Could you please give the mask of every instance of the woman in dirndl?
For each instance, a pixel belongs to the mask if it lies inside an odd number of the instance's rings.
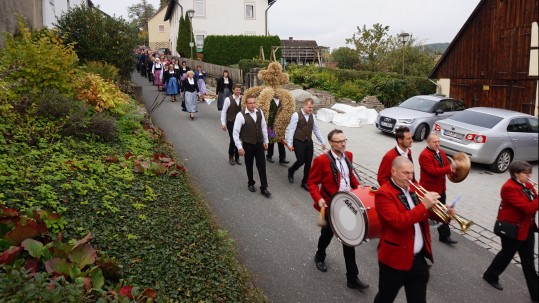
[[[197,94],[199,90],[196,80],[194,78],[194,71],[187,71],[187,76],[182,82],[181,91],[184,92],[184,100],[185,108],[188,113],[191,120],[194,120],[194,113],[198,112],[198,98]]]
[[[207,92],[205,81],[206,74],[203,70],[201,66],[202,65],[197,65],[194,78],[197,82],[197,83],[199,90],[199,96],[202,96],[206,94]]]
[[[179,94],[179,71],[175,70],[173,64],[169,64],[168,68],[164,73],[164,84],[166,88],[167,95],[171,96],[171,102],[175,102],[176,100],[176,95]]]
[[[161,91],[161,87],[163,84],[163,64],[162,64],[160,59],[159,58],[155,58],[155,60],[154,64],[152,68],[152,72],[154,76],[154,80],[153,81],[154,85],[156,85],[158,89],[158,91]]]
[[[229,73],[227,69],[223,71],[223,76],[217,80],[216,93],[218,94],[217,105],[219,111],[221,111],[224,103],[224,100],[232,94],[233,80],[229,77]]]

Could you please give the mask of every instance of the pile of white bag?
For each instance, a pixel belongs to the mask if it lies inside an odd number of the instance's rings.
[[[323,108],[319,109],[316,115],[317,119],[326,122],[330,122],[334,124],[339,126],[354,127],[359,127],[363,125],[370,124],[374,124],[375,121],[378,114],[375,109],[369,109],[364,106],[353,107],[349,105],[343,104],[334,104],[331,109]]]

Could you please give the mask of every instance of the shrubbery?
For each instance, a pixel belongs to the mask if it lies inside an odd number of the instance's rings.
[[[242,35],[236,36],[230,35],[218,36],[210,35],[204,39],[204,61],[215,64],[227,66],[238,63],[241,59],[247,59],[258,58],[260,51],[260,47],[263,47],[265,58],[270,59],[271,46],[278,46],[282,45],[278,36],[246,36]],[[281,52],[279,49],[276,53],[276,60],[280,60]]]
[[[375,96],[387,107],[391,107],[414,95],[431,94],[435,92],[435,85],[425,78],[419,77],[406,77],[393,73],[384,73],[335,69],[311,66],[304,66],[288,65],[287,72],[289,73],[291,82],[302,86],[306,89],[313,88],[330,91],[338,97],[345,98],[350,98],[357,101],[361,101],[365,96]]]

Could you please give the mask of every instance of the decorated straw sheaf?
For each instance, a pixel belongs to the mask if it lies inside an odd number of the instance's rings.
[[[282,66],[277,62],[273,62],[269,64],[267,69],[261,70],[258,74],[258,78],[264,81],[265,86],[258,86],[252,87],[245,91],[243,101],[252,96],[257,98],[257,108],[261,109],[267,122],[269,119],[269,111],[271,101],[275,95],[280,101],[281,105],[276,114],[273,127],[273,131],[275,132],[275,139],[279,141],[285,138],[286,129],[290,121],[290,117],[294,112],[296,108],[295,101],[292,95],[286,90],[279,87],[287,83],[288,83],[288,75],[282,71]]]

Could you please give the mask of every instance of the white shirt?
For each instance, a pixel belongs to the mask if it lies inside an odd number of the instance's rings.
[[[188,78],[190,77],[187,78],[190,85],[194,85],[194,78]]]
[[[222,126],[226,126],[227,122],[226,117],[228,108],[230,107],[230,98],[232,97],[235,101],[238,106],[240,106],[240,100],[241,96],[231,95],[233,96],[227,97],[225,98],[221,112],[221,116],[220,119]]]
[[[398,145],[396,146],[397,150],[401,156],[408,157],[408,153],[409,149],[407,148],[403,151]]]
[[[233,139],[237,148],[239,149],[243,149],[242,142],[240,138],[240,132],[243,125],[245,124],[245,120],[242,112],[239,112],[235,119],[233,131]],[[265,144],[269,144],[267,129],[267,125],[265,120],[264,115],[261,110],[255,109],[252,113],[245,107],[244,113],[249,114],[253,119],[256,124],[257,118],[256,114],[259,110],[262,118],[261,125],[263,137],[263,141]]]
[[[347,164],[345,158],[344,160],[344,156],[340,157],[336,155],[332,149],[331,153],[335,159],[335,164],[340,173],[339,191],[347,191],[347,192],[351,190],[350,179],[349,172],[350,174],[350,169]]]
[[[274,102],[275,102],[276,106],[279,106],[280,100],[277,98],[273,98]]]
[[[299,119],[298,113],[294,112],[291,117],[288,133],[287,140],[288,146],[293,146],[294,133],[295,133]],[[325,142],[321,133],[316,123],[316,118],[313,113],[313,132],[318,140],[321,144],[325,144]],[[309,120],[309,114],[305,114],[303,110],[303,108],[301,111],[304,116],[306,121],[308,122]]]
[[[229,79],[228,78],[224,78],[224,84],[229,84]]]
[[[421,231],[421,229],[419,223],[414,223],[415,234],[414,241],[414,254],[415,254],[419,253],[422,249],[424,244],[423,237]],[[416,206],[414,204],[408,188],[404,189],[397,185],[403,191],[405,195],[410,209],[412,209]],[[392,182],[396,185],[394,181]]]

